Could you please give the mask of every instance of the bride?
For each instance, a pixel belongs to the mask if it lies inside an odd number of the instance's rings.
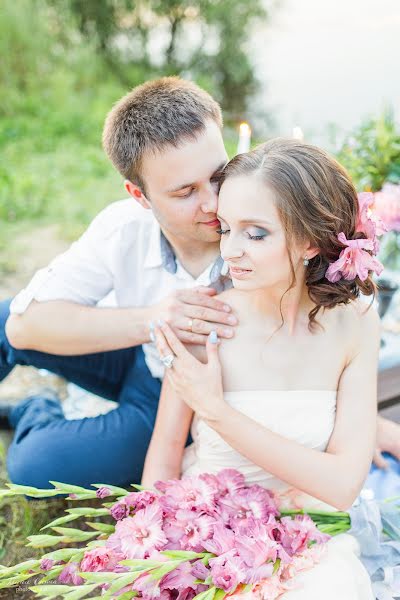
[[[157,348],[167,367],[156,424],[146,460],[142,484],[149,488],[155,481],[235,467],[244,474],[248,483],[257,483],[275,491],[284,506],[347,510],[359,494],[371,464],[376,434],[376,376],[380,331],[378,315],[357,297],[375,292],[370,273],[380,267],[374,256],[375,224],[367,213],[367,206],[359,203],[352,182],[339,164],[318,148],[294,140],[276,139],[230,161],[222,176],[218,214],[221,225],[221,253],[228,266],[234,287],[222,293],[237,314],[240,323],[235,338],[220,342],[212,331],[205,349],[184,347],[167,324],[159,321],[155,329]],[[357,540],[346,534],[328,541],[326,553],[317,566],[296,576],[296,588],[283,594],[284,600],[373,600],[369,578],[357,556]],[[193,443],[185,448],[190,425]]]

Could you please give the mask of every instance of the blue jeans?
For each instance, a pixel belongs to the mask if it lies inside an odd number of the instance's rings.
[[[18,350],[11,346],[5,334],[5,324],[9,314],[10,301],[0,302],[0,381],[17,365],[28,365],[48,370],[59,375],[91,392],[119,403],[118,407],[105,415],[77,420],[65,420],[60,403],[51,398],[36,396],[26,399],[14,409],[11,420],[15,425],[15,436],[8,450],[7,461],[8,474],[12,482],[47,489],[51,480],[86,486],[92,483],[108,483],[122,486],[140,482],[145,456],[152,432],[156,415],[161,385],[160,380],[153,378],[145,362],[141,346],[107,352],[75,356],[62,356],[29,350]]]

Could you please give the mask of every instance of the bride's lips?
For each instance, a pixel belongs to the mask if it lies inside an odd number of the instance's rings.
[[[239,268],[240,267],[229,267],[229,271],[232,278],[235,278],[240,279],[244,278],[252,273],[252,270]]]
[[[210,227],[215,227],[220,226],[220,223],[218,219],[214,219],[208,222],[202,222],[202,224],[203,224]]]

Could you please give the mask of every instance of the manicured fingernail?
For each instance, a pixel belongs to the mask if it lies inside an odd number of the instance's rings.
[[[228,305],[224,305],[223,309],[224,309],[225,312],[231,312],[231,307]]]
[[[212,344],[216,344],[218,341],[218,337],[216,331],[211,331],[209,335],[209,339]]]
[[[232,337],[233,335],[233,331],[230,329],[226,329],[225,328],[224,333],[227,337]]]
[[[235,316],[231,315],[227,318],[229,324],[235,325],[237,324],[237,320]]]
[[[159,327],[161,327],[165,325],[165,321],[161,319],[159,319],[157,323]]]

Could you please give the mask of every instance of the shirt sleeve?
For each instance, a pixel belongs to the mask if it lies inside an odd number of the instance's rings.
[[[113,289],[114,283],[113,271],[114,255],[118,247],[118,238],[119,228],[113,221],[110,206],[97,215],[83,235],[64,253],[58,256],[46,267],[37,271],[26,288],[17,294],[10,306],[10,312],[16,314],[24,313],[32,301],[65,300],[87,305],[95,305]]]

